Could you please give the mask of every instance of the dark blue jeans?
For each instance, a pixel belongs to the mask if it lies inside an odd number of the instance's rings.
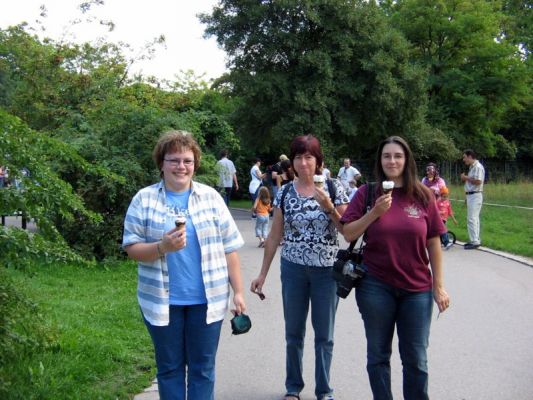
[[[157,376],[160,400],[170,400],[201,399],[210,400],[214,399],[215,369],[215,361],[221,329],[222,321],[206,324],[207,304],[180,306],[170,306],[170,322],[168,326],[153,326],[145,320],[146,325],[151,336],[154,346],[157,368]]]
[[[403,367],[403,394],[405,400],[428,400],[428,378],[427,353],[433,304],[432,291],[418,292],[411,292],[393,287],[371,276],[366,276],[356,289],[356,298],[358,307],[363,319],[367,341],[367,369],[374,400],[392,400],[390,361],[394,331],[396,326],[399,342],[399,349]]]
[[[329,382],[334,340],[334,327],[336,310],[338,303],[338,298],[336,294],[336,284],[331,275],[332,267],[312,267],[293,263],[281,258],[281,271],[282,293],[285,324],[286,352],[286,393],[299,394],[304,386],[302,374],[302,363],[307,316],[310,303],[311,305],[311,318],[315,336],[315,393],[318,399],[332,392]]]

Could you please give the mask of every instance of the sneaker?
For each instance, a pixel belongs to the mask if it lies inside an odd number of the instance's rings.
[[[319,400],[334,400],[334,398],[333,394],[327,394],[329,395],[325,395],[319,398]]]
[[[476,248],[480,247],[480,244],[467,243],[464,245],[464,249],[467,250],[478,249]]]
[[[444,247],[445,252],[446,251],[453,247],[453,243],[452,242],[448,242]]]

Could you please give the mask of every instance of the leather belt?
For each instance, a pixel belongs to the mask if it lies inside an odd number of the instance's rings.
[[[471,192],[465,192],[466,195],[470,195],[478,193],[482,193],[482,191],[473,191]]]

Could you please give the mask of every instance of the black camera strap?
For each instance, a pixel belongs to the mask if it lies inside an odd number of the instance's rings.
[[[371,209],[373,205],[375,194],[375,189],[376,183],[374,182],[368,182],[367,185],[367,190],[365,204],[365,210],[364,214],[368,213]],[[353,250],[359,238],[357,238],[357,239],[351,242],[347,250],[351,253]],[[361,235],[363,238],[363,240],[361,240],[360,248],[363,247],[364,239],[364,238],[366,234],[366,229],[365,232]]]

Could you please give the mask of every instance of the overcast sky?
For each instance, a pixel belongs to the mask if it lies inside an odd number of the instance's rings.
[[[72,35],[79,41],[91,41],[98,37],[107,36],[109,40],[115,42],[122,41],[128,43],[138,50],[146,43],[163,34],[166,38],[166,49],[160,46],[152,60],[143,62],[132,70],[148,75],[153,75],[160,79],[173,79],[175,74],[181,70],[192,69],[196,75],[206,74],[205,79],[219,77],[225,70],[225,53],[218,48],[214,38],[206,39],[202,37],[205,26],[200,23],[195,14],[202,12],[210,12],[217,0],[105,0],[103,6],[93,7],[89,15],[115,22],[115,31],[110,33],[97,23],[82,23],[70,28],[70,22],[76,18],[86,19],[87,15],[80,12],[77,5],[83,0],[0,0],[2,8],[0,15],[0,27],[4,29],[8,26],[27,21],[31,26],[38,27],[36,20],[41,20],[46,30],[45,35],[54,39],[59,39],[65,36],[65,29],[69,30],[68,38],[72,40]],[[45,19],[39,16],[42,3],[46,6],[48,15]]]

